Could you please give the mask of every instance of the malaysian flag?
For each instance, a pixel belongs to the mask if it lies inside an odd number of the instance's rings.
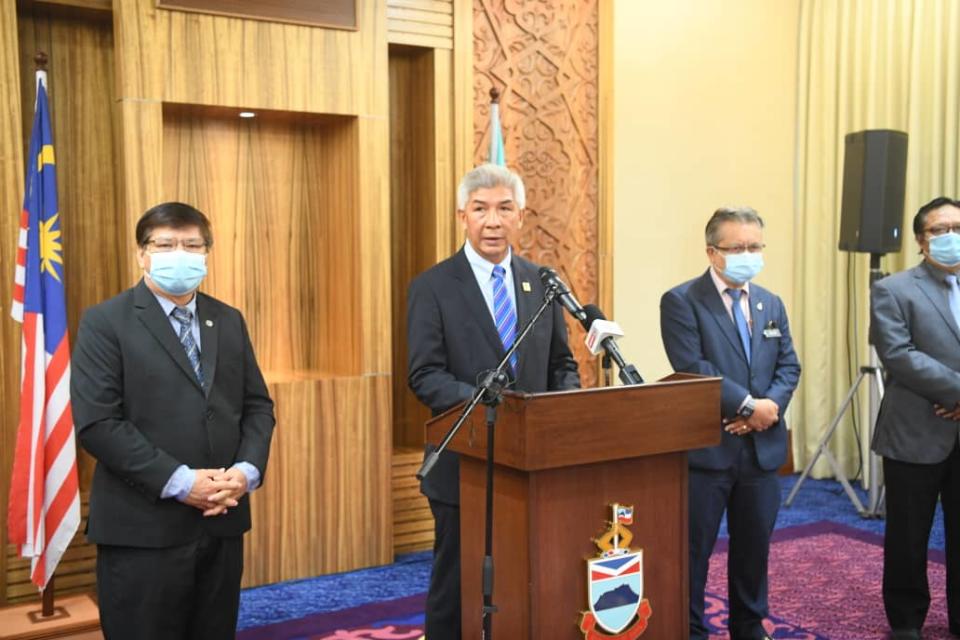
[[[22,326],[21,386],[20,413],[12,475],[8,517],[9,540],[18,546],[21,557],[31,557],[31,581],[43,590],[79,526],[80,507],[73,422],[69,396],[70,364],[63,276],[61,224],[58,208],[54,151],[45,84],[45,72],[38,74],[36,108],[26,165],[26,186],[19,234],[12,315]]]

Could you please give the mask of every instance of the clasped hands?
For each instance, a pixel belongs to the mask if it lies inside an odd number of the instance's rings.
[[[773,400],[767,399],[757,399],[753,414],[748,418],[738,418],[725,424],[724,429],[729,433],[736,435],[745,435],[751,431],[763,431],[771,427],[779,421],[779,407]]]
[[[948,409],[939,404],[934,404],[935,414],[942,418],[955,421],[960,421],[960,403],[957,403],[952,409]]]
[[[245,475],[240,469],[234,467],[229,469],[196,469],[194,482],[189,494],[183,502],[202,511],[204,517],[216,516],[227,513],[228,509],[237,506],[239,500],[247,491],[247,479]]]

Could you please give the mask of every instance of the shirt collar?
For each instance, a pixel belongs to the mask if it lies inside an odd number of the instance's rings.
[[[711,277],[718,292],[722,297],[728,288],[732,288],[725,282],[722,279],[713,266],[711,265],[709,269]],[[749,282],[746,282],[741,288],[748,299],[749,297]]]
[[[170,316],[172,312],[178,305],[169,299],[151,290],[151,292],[155,297],[161,306],[166,316]],[[189,302],[183,306],[187,309],[196,317],[197,295],[195,293]]]
[[[464,252],[467,259],[472,268],[476,271],[480,271],[485,279],[489,279],[492,275],[493,270],[496,265],[482,257],[472,246],[468,239],[464,244]],[[508,251],[506,257],[499,264],[509,273],[512,256],[512,249],[508,247]]]

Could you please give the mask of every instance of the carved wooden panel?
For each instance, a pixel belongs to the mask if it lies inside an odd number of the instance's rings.
[[[495,85],[501,92],[501,115],[508,165],[522,176],[527,190],[527,215],[518,251],[535,262],[555,267],[582,304],[598,301],[598,0],[561,0],[531,3],[520,0],[474,0],[474,93],[475,115],[474,157],[477,164],[486,161],[489,138],[489,89]],[[571,345],[579,362],[584,386],[595,386],[598,366],[583,345],[583,331],[578,324],[568,322]]]

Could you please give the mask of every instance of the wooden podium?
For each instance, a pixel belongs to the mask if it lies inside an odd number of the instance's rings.
[[[495,445],[494,548],[494,638],[501,640],[573,640],[584,638],[578,627],[580,612],[588,610],[586,560],[599,552],[591,540],[604,532],[611,513],[608,505],[615,502],[635,506],[632,549],[643,548],[643,594],[653,610],[644,638],[683,638],[688,634],[687,451],[720,443],[720,379],[678,374],[653,384],[537,394],[507,394],[497,412]],[[481,572],[484,544],[486,431],[484,407],[480,405],[449,446],[461,454],[461,539],[463,640],[481,639]],[[463,409],[458,406],[426,423],[428,441],[438,443]]]

